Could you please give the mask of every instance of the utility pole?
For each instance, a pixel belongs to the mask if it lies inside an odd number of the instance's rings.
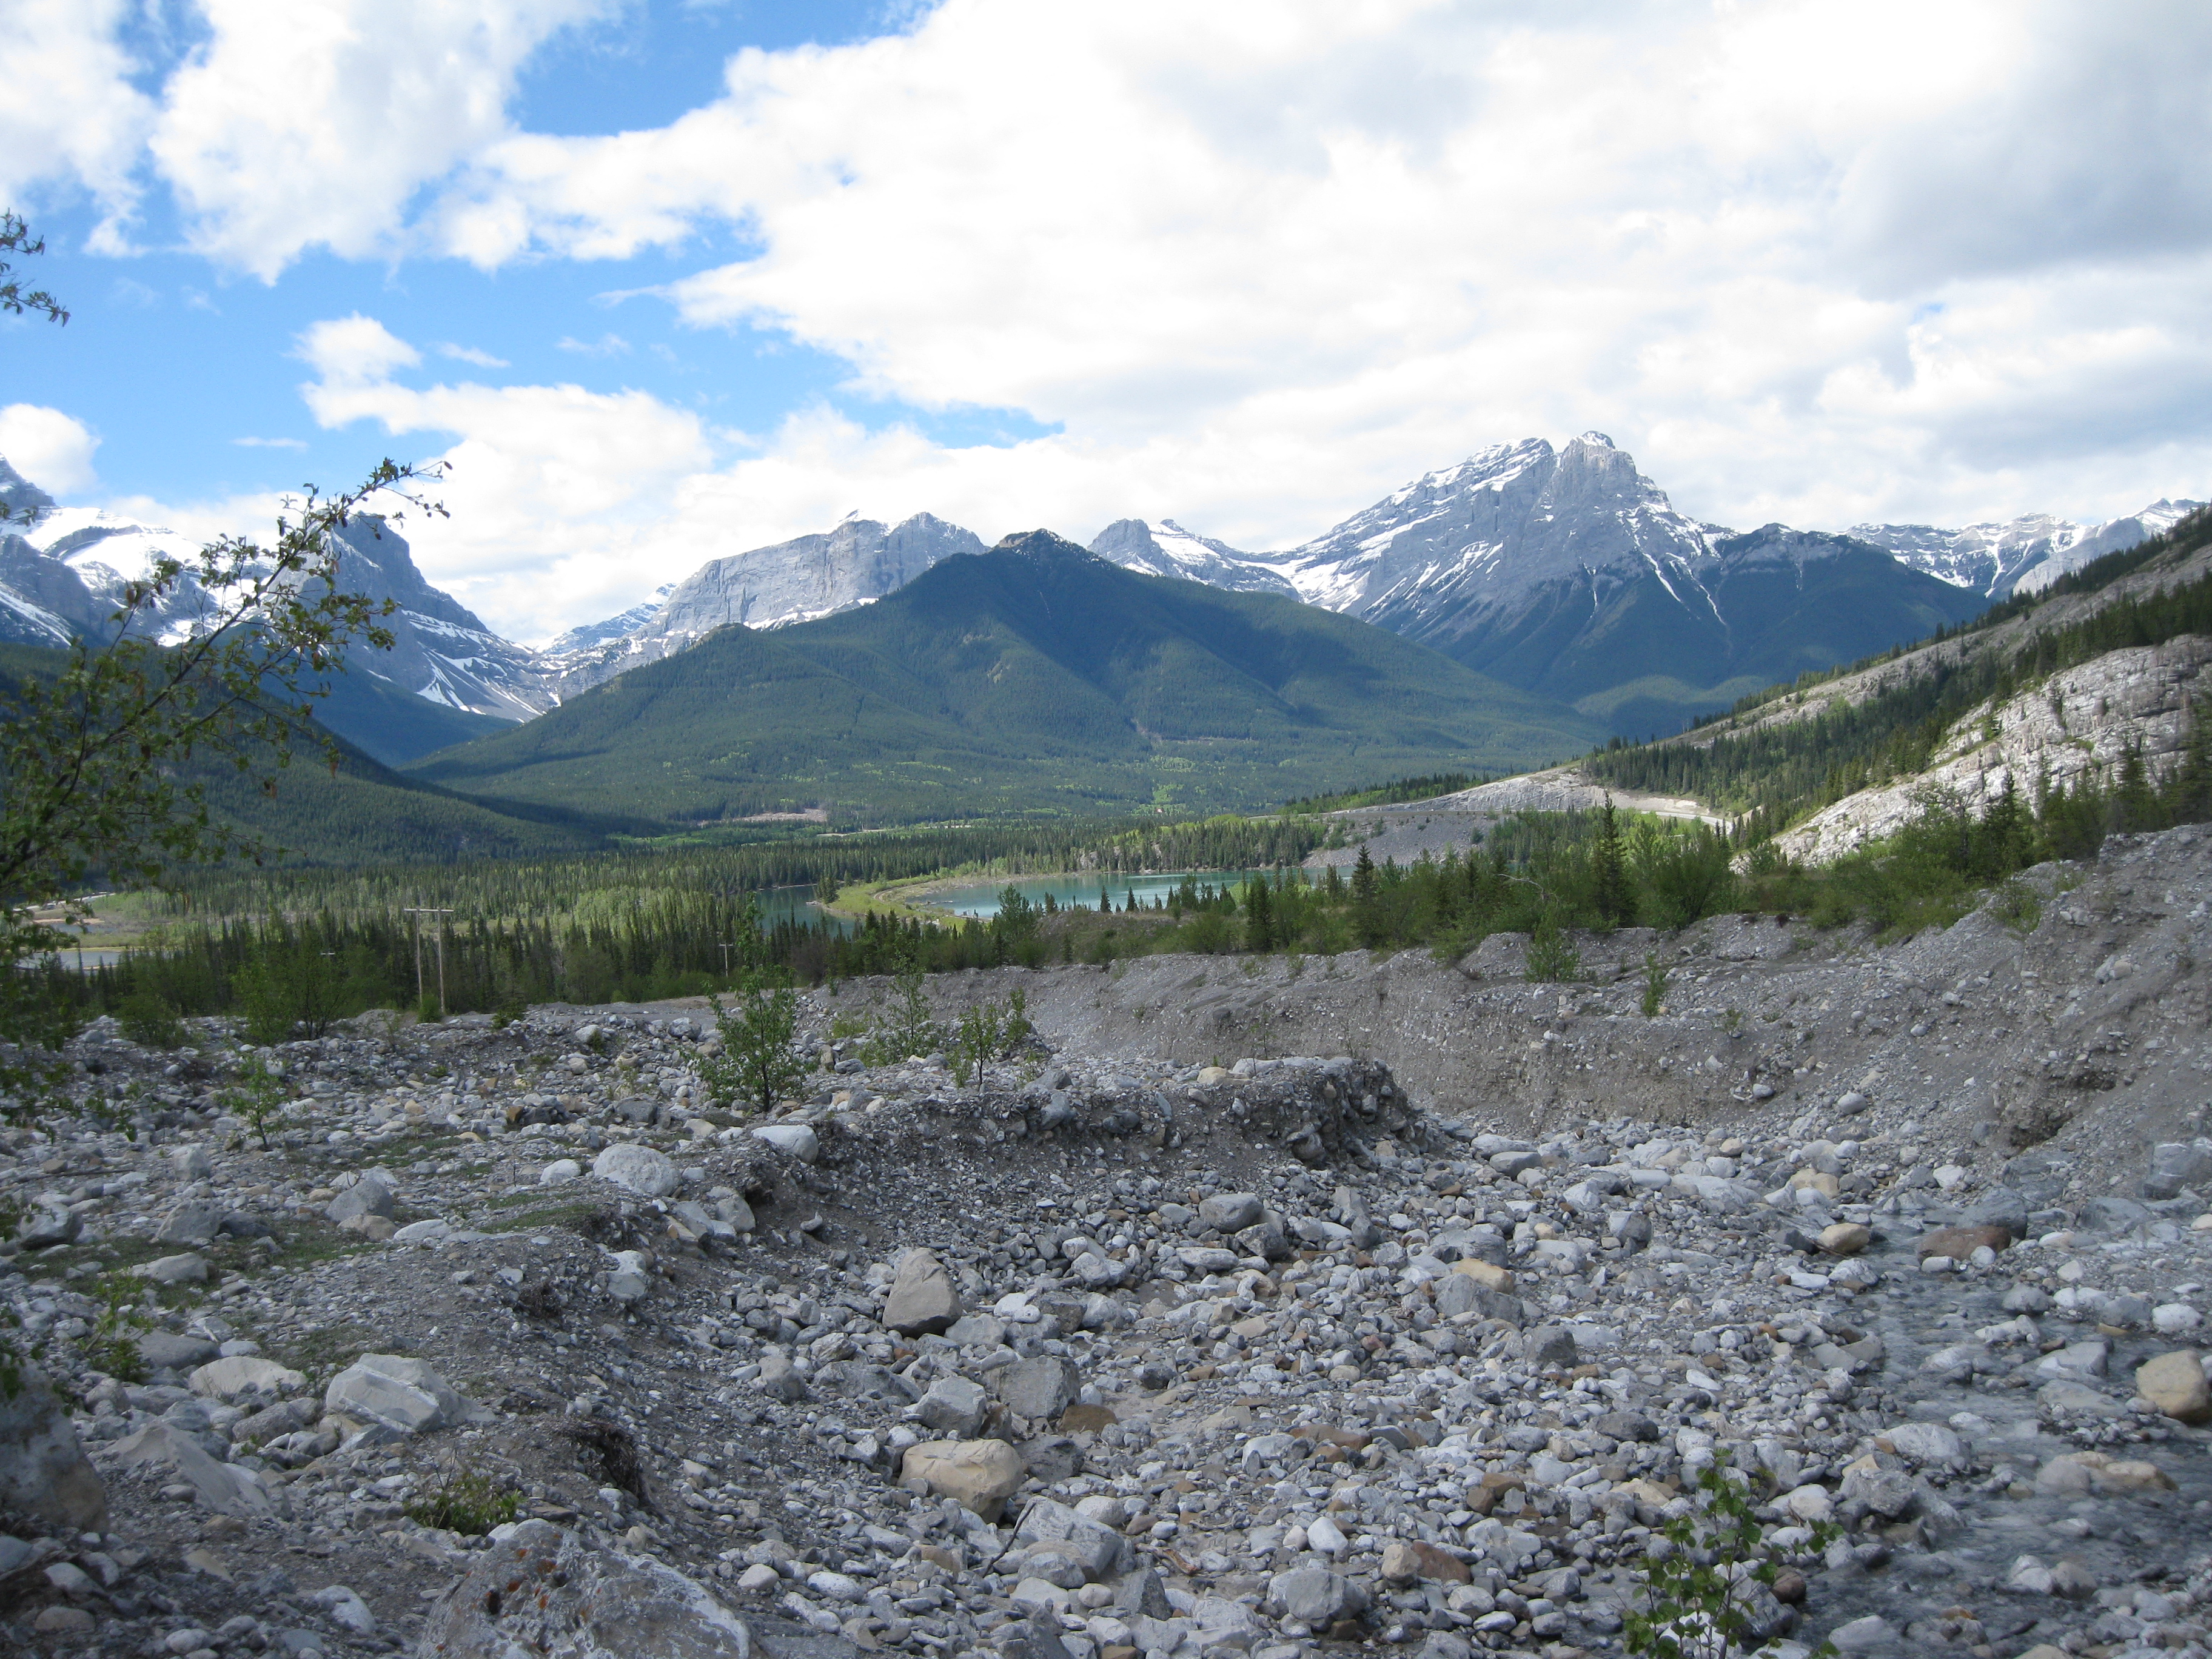
[[[425,991],[421,950],[420,916],[424,915],[449,915],[455,913],[452,909],[427,907],[404,907],[404,912],[418,918],[414,926],[414,953],[417,975],[418,1006],[423,998]],[[441,1016],[445,1017],[447,1012],[446,996],[441,931],[436,939]]]

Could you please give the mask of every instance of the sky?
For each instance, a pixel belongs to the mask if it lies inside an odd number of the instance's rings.
[[[1602,429],[1693,517],[1725,524],[1964,523],[2045,510],[2089,521],[2212,486],[2212,15],[2200,0],[1861,0],[1473,3],[1473,0],[0,0],[12,92],[0,105],[0,198],[47,240],[16,269],[69,305],[69,324],[0,317],[0,454],[63,500],[198,533],[264,526],[282,490],[355,481],[381,457],[448,462],[444,518],[406,526],[423,572],[511,637],[532,641],[628,607],[706,561],[836,523],[931,511],[989,539],[1042,526],[1084,542],[1118,517],[1168,518],[1245,548],[1292,546],[1417,476],[1496,442]]]

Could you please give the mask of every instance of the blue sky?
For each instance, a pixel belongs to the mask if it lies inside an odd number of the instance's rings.
[[[345,482],[381,455],[449,459],[451,520],[415,537],[423,569],[513,636],[535,640],[627,605],[708,559],[863,514],[940,514],[990,538],[1042,525],[1085,540],[1115,517],[1165,517],[1247,547],[1291,545],[1415,476],[1496,441],[1605,429],[1690,514],[1718,523],[1966,522],[2043,510],[2094,520],[2212,485],[2212,14],[2177,0],[2098,9],[2049,0],[1874,0],[1847,13],[1803,0],[1542,9],[1470,0],[1258,0],[781,5],[621,0],[6,0],[16,98],[0,112],[0,194],[50,237],[33,274],[71,305],[69,327],[0,319],[0,453],[69,501],[202,532],[264,522],[276,489]]]
[[[148,195],[124,259],[88,251],[101,209],[80,191],[36,215],[49,252],[24,267],[71,307],[66,327],[7,318],[5,398],[63,407],[99,435],[99,476],[123,493],[179,501],[251,495],[354,478],[393,447],[370,422],[323,429],[301,400],[298,337],[319,319],[362,313],[425,348],[424,380],[462,374],[500,386],[570,381],[602,392],[639,387],[738,431],[767,430],[789,408],[824,401],[869,427],[911,422],[946,444],[988,443],[1043,430],[1016,410],[921,410],[896,398],[840,392],[848,365],[771,330],[687,325],[650,289],[748,252],[740,228],[703,223],[681,244],[617,261],[521,260],[488,271],[451,258],[355,259],[311,251],[270,283],[185,250],[175,202],[159,191]],[[663,125],[717,95],[724,59],[748,46],[775,51],[861,41],[912,21],[913,10],[879,3],[736,3],[631,5],[602,22],[555,33],[523,68],[508,108],[517,126],[540,133],[590,135]],[[190,15],[159,26],[135,16],[118,32],[149,67],[137,81],[152,87],[207,33]]]

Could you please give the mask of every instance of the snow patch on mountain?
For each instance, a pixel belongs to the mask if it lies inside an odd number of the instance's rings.
[[[2133,514],[2094,525],[2079,524],[2052,514],[2027,514],[2010,520],[1978,523],[1953,529],[1922,525],[1863,525],[1853,527],[1851,535],[1882,548],[1909,567],[1999,601],[2015,592],[2037,593],[2067,574],[2108,553],[2124,550],[2163,532],[2203,502],[2162,499]]]
[[[605,631],[611,624],[596,624],[599,641],[552,654],[550,662],[560,696],[570,696],[631,669],[683,651],[716,629],[734,624],[768,629],[831,615],[890,593],[946,556],[983,552],[985,544],[972,532],[923,513],[892,526],[851,517],[827,533],[811,534],[712,561],[667,592],[667,597],[636,625],[615,635]]]
[[[1155,523],[1127,518],[1108,526],[1091,544],[1090,551],[1139,574],[1197,581],[1234,591],[1266,592],[1296,596],[1293,586],[1270,562],[1270,556],[1239,550],[1226,543],[1189,532],[1170,518]]]

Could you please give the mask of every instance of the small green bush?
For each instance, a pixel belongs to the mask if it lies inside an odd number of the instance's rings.
[[[1656,1018],[1662,1010],[1664,995],[1669,981],[1669,973],[1656,950],[1646,953],[1643,964],[1643,988],[1640,1004],[1642,1014],[1648,1018]]]
[[[1572,982],[1581,979],[1579,952],[1566,941],[1554,911],[1547,907],[1540,917],[1531,935],[1526,958],[1526,975],[1530,981]]]
[[[156,992],[141,989],[123,999],[116,1013],[124,1035],[131,1042],[148,1048],[172,1049],[185,1046],[190,1036],[176,1009]]]
[[[873,1022],[860,1056],[870,1066],[879,1066],[940,1051],[947,1042],[944,1027],[933,1018],[924,986],[924,975],[919,968],[909,965],[895,976],[892,1002],[885,1015]]]
[[[792,1046],[798,1023],[796,992],[779,976],[758,970],[749,970],[741,976],[735,1008],[726,1009],[719,996],[710,998],[722,1044],[722,1053],[703,1059],[699,1070],[710,1098],[715,1105],[728,1110],[748,1107],[766,1113],[801,1085],[810,1068]]]
[[[449,1474],[438,1486],[423,1492],[404,1507],[405,1515],[421,1525],[478,1537],[519,1517],[522,1499],[520,1492],[505,1488],[490,1474],[465,1467]]]
[[[1655,1659],[1726,1659],[1758,1651],[1768,1638],[1760,1636],[1753,1591],[1771,1589],[1787,1562],[1765,1540],[1741,1476],[1732,1476],[1724,1453],[1698,1475],[1692,1510],[1661,1528],[1641,1571],[1639,1601],[1625,1618],[1624,1644],[1628,1654]],[[1817,1553],[1841,1533],[1838,1526],[1824,1523],[1814,1527],[1804,1553]],[[1838,1650],[1826,1641],[1814,1650],[1813,1659],[1832,1659]]]

